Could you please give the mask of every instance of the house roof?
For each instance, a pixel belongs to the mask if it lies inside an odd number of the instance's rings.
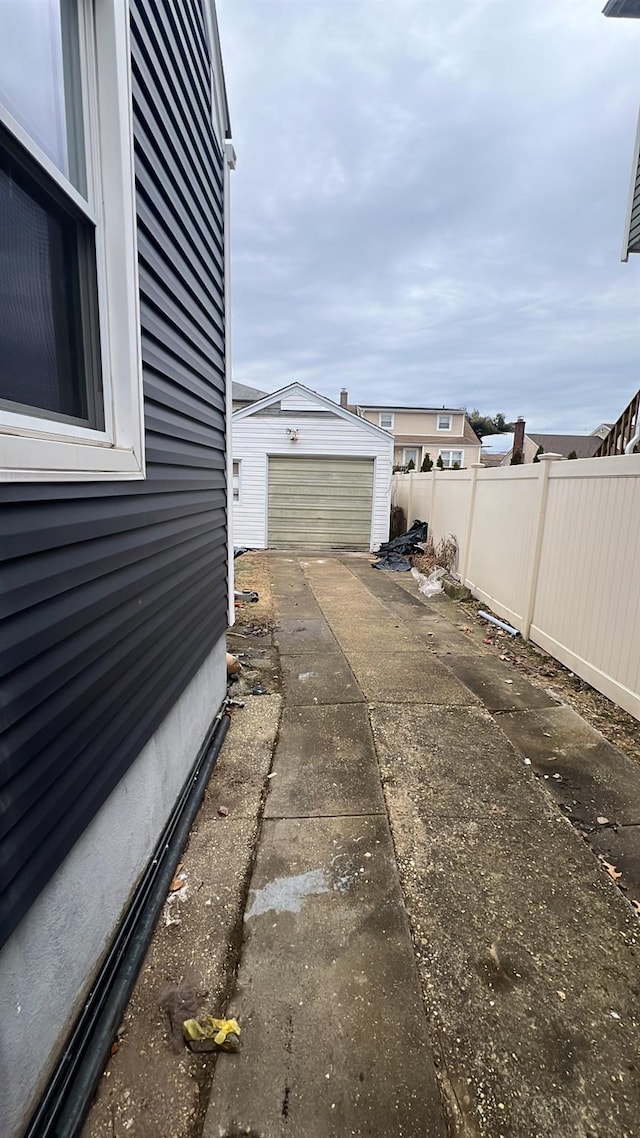
[[[232,401],[254,402],[264,398],[268,393],[241,383],[233,381],[232,386]]]
[[[578,458],[588,458],[593,457],[603,441],[598,436],[590,435],[542,434],[526,432],[526,436],[537,446],[542,446],[544,452],[561,454],[565,457],[574,450]]]
[[[364,430],[386,438],[391,445],[393,441],[392,434],[348,410],[327,397],[297,382],[294,382],[259,400],[233,412],[232,418],[237,421],[245,419],[279,401],[286,395],[298,391],[310,397],[338,417],[354,423]],[[290,415],[295,416],[296,412],[292,410]]]
[[[464,431],[465,441],[477,446],[481,445],[481,440],[477,435],[467,417],[465,412],[464,425]]]
[[[436,436],[435,432],[428,435],[394,435],[394,441],[396,445],[432,445],[441,449],[450,449],[453,447],[464,447],[469,441],[467,437],[445,435],[443,432]]]
[[[454,414],[463,414],[465,410],[461,408],[437,407],[431,407],[399,405],[365,404],[359,403],[357,406],[364,411],[382,411],[401,412],[405,411],[414,412],[418,412]]]

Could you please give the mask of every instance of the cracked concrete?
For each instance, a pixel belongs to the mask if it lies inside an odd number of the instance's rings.
[[[546,789],[545,764],[579,767],[579,741],[571,752],[556,701],[528,683],[514,685],[482,652],[478,638],[457,628],[458,610],[448,599],[429,604],[410,593],[411,583],[371,570],[367,558],[305,557],[272,560],[284,675],[284,710],[249,901],[236,994],[229,1009],[243,1018],[244,1051],[218,1061],[204,1133],[209,1138],[248,1133],[261,1138],[338,1138],[343,1135],[454,1135],[472,1138],[634,1138],[640,1133],[638,923],[630,907]],[[608,798],[622,818],[621,770],[611,759]],[[527,764],[524,749],[541,737],[559,740],[554,755],[542,748]],[[628,825],[599,837],[633,844],[637,829]]]

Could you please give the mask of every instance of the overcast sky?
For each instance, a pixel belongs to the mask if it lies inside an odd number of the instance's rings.
[[[269,391],[298,380],[336,400],[343,385],[354,402],[478,407],[488,413],[522,414],[533,430],[589,431],[604,420],[615,420],[640,383],[640,256],[619,262],[640,93],[640,21],[603,18],[599,0],[217,0],[237,164],[232,180],[232,277],[234,378]]]

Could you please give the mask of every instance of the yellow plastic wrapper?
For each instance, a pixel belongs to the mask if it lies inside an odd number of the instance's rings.
[[[186,1042],[192,1051],[204,1051],[220,1049],[231,1052],[238,1052],[241,1048],[240,1036],[241,1030],[236,1019],[220,1019],[208,1015],[204,1015],[197,1019],[191,1019],[183,1021],[183,1032]]]

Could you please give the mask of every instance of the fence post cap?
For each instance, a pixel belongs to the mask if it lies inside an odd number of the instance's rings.
[[[485,464],[482,462],[476,462],[469,464],[470,468],[485,468]]]
[[[554,453],[544,453],[539,456],[538,462],[548,462],[564,460],[564,456],[560,454]]]

